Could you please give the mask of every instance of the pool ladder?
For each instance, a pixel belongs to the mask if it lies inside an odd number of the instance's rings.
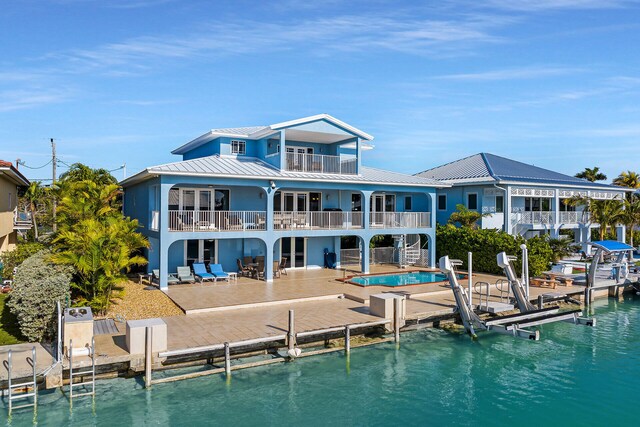
[[[76,371],[73,365],[73,343],[70,339],[69,346],[69,396],[71,403],[75,397],[89,396],[87,395],[95,396],[95,339],[92,338],[90,351],[91,365],[89,368],[83,367],[78,367]],[[74,377],[78,376],[82,377],[89,374],[91,375],[91,379],[87,381],[82,381],[78,383],[74,383]],[[74,394],[74,388],[81,387],[90,389],[90,391],[86,391]]]
[[[7,365],[8,373],[8,411],[10,417],[12,410],[29,407],[33,407],[35,412],[37,406],[36,359],[36,347],[34,346],[31,351],[32,380],[16,384],[13,384],[12,377],[12,372],[13,368],[12,363],[13,354],[12,349],[8,351]],[[34,400],[30,403],[24,403],[14,407],[13,401],[32,398]],[[29,358],[27,356],[27,362],[29,362]]]

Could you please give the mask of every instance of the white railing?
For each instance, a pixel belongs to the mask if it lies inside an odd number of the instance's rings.
[[[236,231],[259,230],[266,230],[266,212],[262,211],[205,211],[183,210],[169,210],[169,231]]]
[[[362,212],[319,211],[300,211],[296,212],[288,211],[274,211],[274,230],[280,230],[303,229],[325,229],[330,230],[355,229],[359,229],[363,228],[363,217]]]
[[[555,211],[522,211],[522,212],[515,213],[519,223],[528,224],[551,224],[555,223]]]
[[[13,215],[14,215],[13,222],[14,228],[31,228],[33,224],[32,216],[30,212],[20,212],[15,209]]]
[[[565,224],[569,224],[586,223],[590,221],[590,212],[584,212],[574,211],[572,212],[560,212],[560,223]]]
[[[431,227],[429,212],[372,212],[370,215],[370,226],[373,228],[427,228]]]
[[[321,155],[317,154],[293,153],[286,153],[285,161],[286,163],[286,170],[290,171],[322,173],[337,174],[356,174],[356,159],[352,158],[342,160],[340,156]]]

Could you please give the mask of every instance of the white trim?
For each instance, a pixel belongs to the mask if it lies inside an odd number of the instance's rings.
[[[324,179],[304,177],[299,177],[283,175],[271,175],[273,176],[262,175],[258,176],[254,175],[234,175],[203,172],[167,171],[155,171],[151,169],[146,169],[120,182],[121,185],[138,182],[135,178],[144,173],[148,174],[150,178],[161,175],[192,177],[238,179],[271,180],[275,181],[284,179],[285,180],[300,182],[330,182],[335,183],[338,177],[341,183],[366,185],[398,186],[440,188],[448,188],[453,187],[449,184],[443,183],[413,183],[355,180],[344,179],[353,175],[342,175],[334,174],[329,178]],[[272,164],[267,166],[273,168]],[[140,178],[142,180],[148,177]]]
[[[247,144],[246,140],[237,139],[232,139],[230,142],[231,155],[241,156],[245,156],[247,151],[247,147],[246,146]],[[240,151],[234,152],[234,143],[238,143],[238,148],[243,147],[244,147],[244,150]]]
[[[466,198],[466,205],[467,209],[477,211],[479,210],[479,197],[477,192],[467,192],[466,194],[465,192]],[[476,197],[476,207],[472,209],[469,205],[469,196],[471,195],[475,195]]]
[[[366,140],[370,141],[374,139],[374,137],[348,124],[325,113],[316,115],[274,124],[268,127],[274,130],[277,130],[307,123],[323,120],[325,120],[354,134]]]
[[[448,205],[448,195],[446,194],[437,194],[436,201],[436,210],[442,212],[447,211]],[[439,198],[442,196],[444,196],[445,200],[444,209],[441,209],[440,207]]]

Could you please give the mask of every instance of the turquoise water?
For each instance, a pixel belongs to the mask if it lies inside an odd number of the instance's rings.
[[[404,334],[399,349],[392,343],[353,350],[349,360],[342,353],[312,357],[290,363],[234,372],[229,385],[221,375],[155,386],[146,391],[138,380],[130,379],[100,381],[97,386],[98,396],[92,404],[91,398],[77,399],[71,412],[67,399],[58,391],[42,394],[37,419],[38,425],[137,425],[225,425],[242,426],[407,425],[434,426],[463,425],[520,426],[637,425],[640,390],[640,299],[629,299],[622,303],[602,301],[594,313],[598,318],[598,328],[559,324],[543,326],[541,341],[535,342],[483,332],[475,343],[462,334],[430,329]],[[32,425],[32,411],[16,412],[8,426]],[[0,420],[7,415],[2,410]]]
[[[443,274],[439,273],[419,271],[399,274],[391,274],[375,276],[365,276],[350,278],[350,282],[365,286],[392,286],[390,287],[428,283],[446,281],[447,277]]]

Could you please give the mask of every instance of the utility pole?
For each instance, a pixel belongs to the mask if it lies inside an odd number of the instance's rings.
[[[52,214],[53,216],[53,232],[55,233],[57,230],[56,216],[57,204],[55,195],[56,173],[57,173],[56,168],[57,164],[56,151],[56,147],[54,139],[50,138],[51,145],[52,149],[52,176],[53,204],[52,202],[53,210]]]
[[[16,159],[16,169],[19,170],[19,166],[21,159],[17,158],[19,159]]]

